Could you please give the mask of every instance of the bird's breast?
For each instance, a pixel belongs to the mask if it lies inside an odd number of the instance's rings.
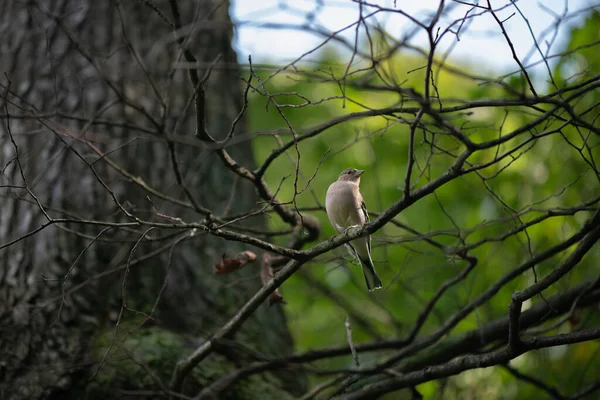
[[[326,208],[327,214],[332,224],[337,231],[341,231],[357,223],[353,221],[353,215],[356,214],[356,202],[355,195],[350,184],[340,184],[340,182],[335,182],[328,189],[326,197]]]

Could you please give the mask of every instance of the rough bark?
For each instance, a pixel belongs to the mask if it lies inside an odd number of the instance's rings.
[[[146,2],[44,1],[34,2],[5,1],[0,5],[2,46],[0,66],[6,75],[2,80],[2,125],[0,132],[0,246],[42,226],[47,220],[32,193],[51,217],[118,222],[128,221],[102,183],[106,184],[126,210],[145,218],[172,223],[177,221],[160,217],[155,211],[190,222],[204,219],[198,212],[155,197],[100,159],[89,144],[108,154],[111,160],[152,187],[184,202],[188,201],[176,178],[166,138],[175,138],[176,161],[185,184],[200,205],[221,214],[232,199],[231,215],[256,208],[257,198],[251,185],[236,180],[213,153],[194,139],[194,107],[185,107],[193,91],[185,69],[173,68],[182,57],[172,30]],[[157,237],[172,234],[171,238],[137,244],[144,230],[107,229],[87,223],[53,224],[0,250],[0,398],[17,399],[120,396],[142,390],[163,394],[175,362],[228,318],[260,285],[259,264],[250,265],[231,278],[212,274],[212,266],[222,253],[235,254],[246,247],[204,235],[184,239],[178,231],[147,232]],[[208,128],[213,136],[222,140],[242,105],[242,82],[231,42],[233,29],[228,16],[229,3],[179,1],[184,27],[177,32],[200,61],[200,75],[221,54],[206,84]],[[264,305],[232,340],[265,354],[279,355],[291,352],[292,343],[281,307]],[[186,388],[190,395],[225,372],[240,357],[250,356],[230,343],[195,370]],[[278,399],[301,390],[304,384],[302,376],[279,374],[228,390],[232,398],[251,397],[256,390]],[[240,141],[227,149],[242,165],[253,167],[250,143]],[[153,3],[166,17],[171,18],[168,0]],[[248,224],[259,229],[264,221],[254,217]],[[244,131],[243,120],[236,130]]]

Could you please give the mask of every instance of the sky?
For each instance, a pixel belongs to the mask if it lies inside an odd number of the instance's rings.
[[[241,63],[247,63],[248,55],[252,55],[253,62],[282,64],[293,60],[321,44],[325,39],[306,30],[282,29],[281,25],[297,25],[308,24],[331,32],[340,30],[354,23],[359,18],[359,4],[352,0],[232,0],[232,15],[237,27],[235,44]],[[491,0],[494,9],[505,7],[496,13],[502,21],[519,58],[525,65],[541,59],[529,28],[533,31],[541,51],[546,53],[551,42],[549,54],[557,53],[565,43],[570,26],[582,24],[584,14],[580,10],[596,6],[600,11],[600,0],[517,0],[514,5],[508,0]],[[471,65],[481,65],[495,70],[508,72],[516,70],[518,66],[512,56],[511,50],[492,16],[488,14],[473,19],[471,24],[457,35],[446,35],[440,42],[439,51],[451,49],[451,59]],[[428,21],[437,8],[440,0],[363,0],[369,3],[395,10],[400,10],[422,21]],[[417,27],[409,19],[396,12],[384,12],[369,18],[370,23],[378,22],[397,39]],[[462,3],[475,3],[486,6],[488,0],[446,0],[445,5],[447,12],[441,19],[439,26],[443,29],[449,26],[450,22],[464,15],[471,7]],[[411,43],[423,46],[427,46],[427,37],[421,28]],[[340,34],[354,41],[355,28],[351,27]],[[316,52],[306,56],[305,61],[317,59],[320,53]],[[568,15],[560,24],[555,39],[557,20],[563,15]],[[364,6],[364,14],[372,12],[375,8]]]

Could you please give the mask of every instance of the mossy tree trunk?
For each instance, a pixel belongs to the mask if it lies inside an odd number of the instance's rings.
[[[184,185],[198,204],[218,214],[240,214],[256,208],[258,199],[252,185],[235,178],[212,151],[194,138],[195,122],[191,88],[177,36],[196,56],[201,77],[214,65],[206,83],[208,128],[215,139],[223,139],[243,104],[243,83],[231,43],[233,28],[228,15],[229,3],[217,1],[179,1],[183,26],[175,34],[160,14],[172,20],[169,1],[43,1],[27,2],[8,1],[0,4],[2,46],[2,127],[0,133],[0,246],[10,244],[0,250],[0,399],[103,398],[132,395],[167,396],[169,379],[175,363],[216,330],[260,286],[259,261],[230,276],[213,275],[212,266],[224,252],[231,255],[247,249],[243,244],[176,229],[142,229],[123,226],[132,220],[122,210],[144,219],[172,224],[199,221],[207,217],[195,211]],[[262,306],[224,347],[196,368],[185,386],[191,396],[207,383],[224,375],[241,358],[254,356],[250,353],[289,354],[292,342],[281,306]],[[265,397],[283,398],[304,388],[302,375],[279,375],[244,383],[226,391],[231,398],[252,397],[258,389]],[[250,142],[236,139],[228,151],[241,165],[253,167]],[[258,230],[265,221],[253,217],[247,224]],[[101,225],[82,221],[106,221],[114,225]],[[243,119],[235,133],[246,132]],[[176,168],[181,174],[183,185],[178,182]]]

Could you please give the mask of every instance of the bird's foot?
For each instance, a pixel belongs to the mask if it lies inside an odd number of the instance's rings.
[[[347,228],[346,227],[345,234],[348,235],[352,235],[356,233],[361,230],[362,230],[362,226],[360,225],[353,225]]]

